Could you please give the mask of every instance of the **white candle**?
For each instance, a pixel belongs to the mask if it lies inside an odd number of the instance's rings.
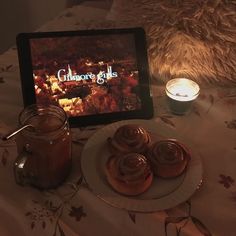
[[[171,98],[178,101],[191,101],[197,98],[198,94],[199,96],[200,89],[197,83],[189,79],[183,78],[177,78],[170,80],[166,85],[166,94]]]
[[[185,78],[177,78],[170,80],[166,85],[166,93],[169,99],[169,106],[173,113],[178,114],[184,114],[188,111],[191,106],[192,102],[197,98],[200,92],[200,90],[199,85],[195,82],[189,79]]]

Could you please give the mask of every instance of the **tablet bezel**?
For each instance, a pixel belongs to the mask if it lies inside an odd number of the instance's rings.
[[[121,29],[107,29],[91,30],[69,31],[42,32],[26,33],[21,33],[17,35],[16,39],[19,63],[24,107],[36,103],[36,98],[34,86],[33,71],[31,59],[30,39],[43,38],[68,37],[81,36],[85,35],[89,36],[117,34],[133,34],[135,43],[137,65],[139,73],[139,82],[141,105],[141,110],[124,111],[112,113],[97,114],[91,115],[73,117],[69,117],[69,122],[72,127],[103,124],[125,119],[136,119],[134,118],[147,119],[152,118],[153,114],[153,104],[150,89],[150,80],[147,51],[145,31],[141,28],[123,28]]]

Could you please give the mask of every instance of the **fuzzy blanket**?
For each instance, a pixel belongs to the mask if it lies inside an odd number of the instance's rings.
[[[187,77],[192,79],[203,85],[207,85],[214,84],[236,86],[236,1],[232,0],[128,0],[114,0],[114,2],[108,18],[116,22],[116,26],[122,27],[137,26],[141,26],[145,28],[147,34],[150,69],[153,81],[166,81],[174,77]]]

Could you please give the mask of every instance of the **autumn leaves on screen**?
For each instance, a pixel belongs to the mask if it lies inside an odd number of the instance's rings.
[[[137,110],[141,108],[141,104],[139,90],[139,75],[137,65],[133,35],[128,34],[125,35],[78,36],[68,37],[31,39],[31,50],[36,99],[38,103],[60,105],[66,111],[69,116],[80,116],[124,111]]]

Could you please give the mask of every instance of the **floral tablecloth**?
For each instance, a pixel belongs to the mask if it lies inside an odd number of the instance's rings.
[[[21,236],[36,235],[61,236],[112,235],[116,236],[127,235],[164,235],[203,235],[232,236],[236,235],[236,116],[236,87],[201,87],[201,93],[194,105],[191,113],[183,116],[174,116],[168,109],[163,85],[152,84],[152,89],[155,113],[153,120],[157,127],[164,127],[175,134],[180,134],[182,139],[193,144],[193,148],[200,153],[203,169],[203,181],[192,197],[176,207],[157,212],[145,213],[131,212],[127,210],[114,208],[95,196],[83,181],[80,169],[80,155],[84,145],[91,135],[103,126],[92,126],[73,129],[73,168],[69,177],[60,188],[49,191],[40,191],[31,187],[22,187],[15,184],[12,168],[13,162],[16,156],[16,148],[14,140],[0,143],[0,235],[7,236],[17,235]],[[16,126],[18,113],[23,108],[19,74],[19,70],[16,47],[12,47],[0,57],[0,136]],[[97,24],[97,18],[105,21],[104,26],[109,27],[109,21],[105,22],[106,10],[78,6],[66,10],[54,20],[43,26],[40,30],[44,31],[57,30],[72,30],[84,28],[90,28]],[[90,14],[90,20],[85,20],[84,16]]]

